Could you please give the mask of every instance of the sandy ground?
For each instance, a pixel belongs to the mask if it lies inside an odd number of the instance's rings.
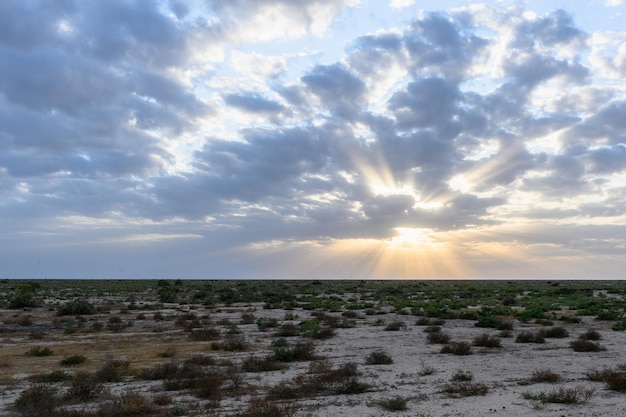
[[[336,329],[336,335],[329,339],[315,341],[317,355],[325,357],[336,366],[351,362],[358,363],[359,380],[371,386],[362,394],[324,396],[297,400],[301,407],[298,416],[429,416],[433,417],[456,416],[472,417],[495,416],[626,416],[626,394],[608,390],[605,383],[588,381],[586,374],[589,370],[613,369],[626,362],[623,332],[612,331],[608,322],[595,321],[592,317],[584,317],[580,324],[566,324],[555,321],[555,326],[564,326],[569,332],[569,337],[547,339],[545,344],[515,343],[515,336],[522,331],[536,331],[547,327],[536,324],[515,323],[511,338],[502,338],[502,348],[486,348],[474,347],[472,355],[462,356],[439,353],[441,345],[429,344],[423,326],[416,326],[416,316],[389,313],[367,316],[360,312],[354,328]],[[30,385],[27,376],[60,368],[57,362],[65,355],[81,353],[90,359],[82,368],[88,370],[108,356],[128,358],[136,369],[171,360],[157,357],[156,353],[174,347],[178,360],[200,352],[238,364],[250,355],[265,356],[272,352],[273,331],[261,332],[256,324],[237,325],[252,346],[245,352],[210,351],[209,342],[190,342],[184,331],[172,325],[172,319],[159,323],[148,318],[135,321],[133,326],[120,333],[74,334],[68,335],[52,332],[43,340],[34,340],[19,332],[3,332],[0,336],[0,357],[5,365],[0,368],[0,415],[9,416],[11,406],[19,394]],[[252,396],[245,394],[222,399],[216,415],[231,415],[245,408],[251,397],[263,395],[267,388],[307,372],[310,362],[289,362],[289,367],[280,371],[241,374]],[[589,402],[578,404],[545,404],[523,398],[523,392],[547,392],[558,388],[579,386],[596,390]],[[204,313],[200,307],[192,312],[198,315],[209,313],[214,322],[226,320],[237,323],[243,310],[252,310],[256,318],[273,317],[284,323],[285,313],[297,314],[296,324],[311,317],[309,311],[262,310],[261,306],[248,305]],[[473,383],[483,383],[490,389],[486,395],[455,398],[441,391],[458,370],[473,374]],[[473,338],[485,332],[497,336],[498,330],[474,327],[474,320],[446,320],[441,329],[455,341],[472,342]],[[599,331],[605,351],[577,353],[569,347],[569,343],[591,327]],[[137,392],[153,393],[161,388],[159,382],[130,378],[123,383],[107,384],[107,391],[112,395],[133,390]],[[210,415],[193,410],[192,404],[197,404],[199,400],[184,392],[172,392],[172,396],[187,408],[189,416]],[[386,411],[376,403],[396,396],[408,399],[406,411]],[[530,378],[535,370],[551,370],[563,378],[555,383],[533,383]],[[388,365],[368,365],[365,360],[368,354],[380,350],[386,352],[394,361]],[[29,346],[51,346],[55,353],[52,357],[36,358],[23,356]],[[376,325],[376,320],[388,323],[399,320],[407,324],[406,330],[386,331],[384,325]],[[45,326],[46,309],[32,313],[35,324]],[[181,312],[171,308],[162,312],[170,318]],[[153,332],[156,325],[164,327],[160,333]],[[4,311],[3,320],[15,313]],[[425,368],[431,368],[431,374],[424,375]],[[288,338],[292,343],[302,337]],[[79,368],[65,369],[75,373]],[[41,314],[41,323],[36,315]]]

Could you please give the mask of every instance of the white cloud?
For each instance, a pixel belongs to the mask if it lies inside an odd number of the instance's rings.
[[[264,81],[269,78],[274,78],[284,73],[287,69],[287,63],[285,58],[280,56],[263,55],[256,53],[246,53],[234,50],[231,54],[231,63],[233,68],[238,72],[250,78],[260,81]]]
[[[607,7],[617,7],[622,5],[623,4],[623,0],[605,0],[604,5]]]
[[[390,7],[394,9],[400,9],[410,7],[414,5],[415,4],[415,0],[392,0],[390,3]]]

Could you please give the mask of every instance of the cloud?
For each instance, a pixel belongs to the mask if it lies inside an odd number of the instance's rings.
[[[619,83],[624,67],[622,34],[586,34],[568,13],[561,10],[539,16],[519,8],[466,7],[446,12],[420,13],[403,26],[358,34],[346,44],[345,54],[336,61],[322,63],[310,54],[310,65],[299,71],[288,54],[264,54],[243,46],[287,36],[322,35],[349,8],[358,5],[353,1],[284,1],[132,2],[113,0],[109,2],[5,2],[0,5],[0,216],[10,235],[28,248],[25,232],[46,234],[59,249],[67,238],[99,248],[121,241],[125,245],[158,245],[160,255],[179,245],[175,252],[194,251],[193,260],[203,259],[201,253],[226,253],[277,246],[293,248],[293,254],[312,246],[329,247],[342,240],[391,241],[402,227],[468,236],[497,230],[505,243],[517,239],[532,251],[539,245],[553,244],[559,253],[580,253],[588,242],[592,252],[604,252],[615,237],[604,225],[622,221],[626,156],[626,97]],[[527,233],[506,230],[510,221],[537,226]],[[567,225],[588,222],[589,242]],[[541,233],[541,225],[559,223],[553,228],[569,238]],[[244,268],[216,255],[211,259],[226,268]],[[109,247],[109,253],[129,263],[133,258]]]

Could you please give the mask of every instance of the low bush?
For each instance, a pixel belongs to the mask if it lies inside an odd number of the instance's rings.
[[[441,347],[440,353],[448,353],[456,355],[470,355],[472,352],[472,347],[470,343],[466,342],[451,342]]]
[[[310,320],[306,320],[300,323],[299,330],[300,328],[300,334],[305,337],[315,337],[316,334],[320,332],[322,328],[319,319],[312,319]]]
[[[278,327],[278,320],[275,318],[269,318],[261,317],[263,318],[258,318],[256,321],[257,326],[260,331],[266,331],[270,328],[274,328]]]
[[[118,397],[101,405],[96,416],[135,417],[165,417],[164,412],[153,405],[151,401],[145,397],[137,393],[131,392],[125,392]]]
[[[567,388],[562,387],[546,392],[524,392],[522,398],[537,401],[544,403],[554,403],[575,404],[586,403],[592,397],[595,392],[594,388],[586,388],[579,386],[575,387]]]
[[[502,319],[498,317],[494,316],[480,316],[475,324],[475,327],[490,328],[497,328],[501,326],[502,324]]]
[[[278,370],[284,368],[274,356],[258,357],[252,356],[243,360],[241,367],[243,371],[250,372],[266,372]]]
[[[516,338],[516,343],[545,343],[545,339],[543,335],[540,333],[534,333],[526,331],[519,333]]]
[[[580,340],[588,340],[593,341],[600,340],[601,338],[601,334],[597,331],[593,329],[588,329],[586,332],[582,333],[579,337]]]
[[[80,365],[86,362],[86,357],[82,355],[72,355],[62,359],[59,363],[62,366],[73,366]]]
[[[274,350],[274,359],[280,362],[303,361],[311,360],[315,358],[314,354],[315,346],[311,341],[299,341],[293,348],[285,347],[276,347]]]
[[[244,351],[248,349],[249,345],[244,336],[240,334],[227,334],[224,339],[219,345],[220,349],[231,352],[236,351]]]
[[[288,346],[289,343],[288,342],[284,337],[279,337],[281,338],[276,339],[271,342],[271,345],[275,347],[284,347]]]
[[[441,331],[441,327],[439,326],[434,325],[430,325],[423,329],[423,331],[426,333],[437,333]]]
[[[235,415],[235,417],[296,417],[300,407],[297,403],[280,403],[268,398],[263,398],[261,399],[252,399],[248,404],[247,409]]]
[[[557,382],[561,380],[561,376],[558,374],[550,370],[535,370],[532,375],[531,380],[534,382],[551,382],[549,383]]]
[[[397,320],[388,324],[384,329],[386,331],[397,331],[402,330],[407,328],[407,326],[405,322],[398,320]]]
[[[131,375],[130,361],[121,359],[109,359],[101,365],[96,371],[94,375],[99,381],[106,382],[121,382],[125,376]]]
[[[497,330],[508,331],[513,330],[514,326],[514,322],[510,320],[503,320],[500,325],[496,327]]]
[[[54,353],[51,349],[47,347],[38,346],[34,346],[28,350],[25,354],[26,356],[41,357],[50,356]]]
[[[206,327],[202,328],[195,328],[190,331],[189,338],[193,341],[211,341],[218,340],[221,336],[220,330],[214,327]]]
[[[607,372],[612,372],[611,370],[607,369],[603,370],[594,369],[587,371],[585,375],[588,381],[589,380],[595,382],[605,382],[605,376]]]
[[[445,384],[443,388],[442,387],[442,392],[447,394],[451,397],[485,396],[488,393],[489,389],[486,384],[472,382],[468,381],[453,381],[453,382]]]
[[[610,370],[606,370],[602,372],[602,379],[606,382],[607,386],[610,390],[622,392],[626,392],[626,373],[618,371]]]
[[[255,323],[256,317],[251,313],[243,313],[240,318],[240,323],[244,325],[253,324]]]
[[[594,352],[603,351],[607,349],[595,342],[588,340],[576,340],[569,343],[569,344],[572,349],[577,352]]]
[[[569,332],[564,327],[560,326],[555,326],[557,327],[553,327],[546,329],[542,329],[539,333],[545,338],[565,338],[569,336]]]
[[[76,401],[83,402],[88,401],[98,396],[103,391],[103,385],[95,376],[86,372],[79,372],[74,375],[69,389],[64,398],[71,401]]]
[[[374,364],[378,365],[381,364],[392,364],[393,362],[392,358],[385,352],[383,351],[374,351],[369,354],[366,358],[366,363],[371,365]]]
[[[59,404],[59,399],[55,391],[50,387],[38,384],[30,387],[23,391],[16,399],[12,406],[13,411],[23,417],[53,417],[57,416],[56,408]]]
[[[361,393],[368,389],[370,386],[357,380],[357,365],[353,363],[347,363],[333,370],[329,363],[324,363],[324,366],[312,373],[301,375],[290,381],[284,381],[273,387],[269,391],[269,397],[272,399],[293,399],[325,395],[340,395],[344,394],[348,395]]]
[[[432,333],[428,333],[427,340],[429,344],[446,344],[450,341],[451,337],[447,334],[442,332],[436,332]]]
[[[62,316],[73,315],[71,316],[80,315],[91,315],[96,313],[96,309],[88,300],[84,299],[76,299],[60,306],[57,310],[57,315]]]
[[[402,411],[407,410],[407,399],[400,396],[396,396],[388,399],[383,399],[376,402],[379,406],[385,410],[390,411]]]
[[[55,370],[48,373],[35,375],[30,378],[32,380],[36,382],[45,383],[53,383],[71,380],[73,377],[72,375],[62,370]]]
[[[474,338],[473,343],[474,346],[482,347],[497,348],[501,348],[501,342],[500,338],[496,336],[492,336],[486,333],[484,333]]]
[[[280,337],[291,337],[298,336],[300,333],[300,329],[296,324],[292,323],[286,323],[282,325],[281,325],[278,330],[274,333],[275,336]]]
[[[430,319],[430,318],[425,316],[421,316],[416,320],[415,325],[420,326],[425,326],[430,325],[431,320]]]
[[[452,376],[451,381],[472,381],[473,379],[473,374],[469,371],[458,371]]]

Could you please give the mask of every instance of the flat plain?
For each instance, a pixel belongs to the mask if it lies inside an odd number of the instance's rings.
[[[202,281],[172,280],[134,281],[4,280],[0,282],[0,411],[2,416],[94,416],[236,416],[240,417],[323,416],[626,416],[625,282],[618,281],[380,281],[358,280],[316,281]]]

